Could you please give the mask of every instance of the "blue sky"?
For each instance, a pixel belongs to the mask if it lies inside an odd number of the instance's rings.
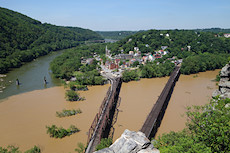
[[[0,6],[6,8],[19,12],[42,22],[65,26],[73,26],[91,29],[93,30],[104,31],[131,30],[165,29],[184,29],[207,28],[215,27],[226,28],[230,28],[230,0],[0,0]]]

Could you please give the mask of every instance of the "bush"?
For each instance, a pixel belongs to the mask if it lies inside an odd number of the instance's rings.
[[[180,132],[172,132],[168,134],[163,134],[163,136],[159,137],[154,145],[156,147],[162,152],[220,152],[230,152],[230,138],[229,140],[230,134],[230,130],[229,126],[230,120],[230,99],[226,99],[222,100],[217,97],[212,100],[209,105],[201,106],[194,106],[193,108],[189,107],[187,113],[186,113],[188,118],[187,127],[184,131]]]
[[[8,146],[7,147],[7,148],[0,147],[0,153],[21,153],[21,150],[20,152],[19,147],[15,147],[15,146],[10,145]],[[37,146],[35,145],[34,147],[24,152],[27,153],[40,153],[41,151],[41,149]]]
[[[110,138],[105,138],[101,139],[100,145],[99,143],[96,147],[96,151],[109,147],[111,144],[112,146],[112,139]]]
[[[128,82],[133,80],[137,80],[136,81],[140,79],[139,74],[138,76],[137,70],[134,70],[128,71],[127,70],[123,72],[122,75],[122,79],[124,82]]]
[[[65,96],[68,101],[79,101],[84,99],[80,97],[78,93],[72,90],[68,90],[68,92],[67,90]]]
[[[29,150],[28,150],[24,153],[40,153],[41,151],[41,149],[37,146],[35,145],[34,147]]]
[[[83,143],[79,143],[76,145],[79,147],[74,150],[79,153],[84,153],[86,148]]]
[[[80,131],[76,126],[72,125],[67,129],[62,128],[64,127],[59,127],[59,128],[55,125],[50,126],[52,127],[46,126],[47,130],[47,134],[51,135],[49,136],[51,137],[58,138],[62,138],[66,136],[69,136],[75,133]]]
[[[80,109],[76,110],[77,109],[69,110],[64,109],[60,112],[57,111],[56,114],[57,117],[61,117],[70,116],[82,113],[82,111]]]

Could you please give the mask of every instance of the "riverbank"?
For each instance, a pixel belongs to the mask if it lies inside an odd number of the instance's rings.
[[[14,145],[20,147],[20,150],[24,151],[37,145],[41,148],[42,152],[47,153],[53,152],[57,153],[62,152],[74,152],[78,142],[86,143],[87,139],[87,133],[90,125],[95,115],[98,111],[98,109],[108,89],[109,85],[102,86],[98,86],[90,87],[88,91],[79,91],[79,93],[87,99],[85,101],[75,102],[67,102],[64,97],[65,97],[65,89],[62,87],[54,87],[42,90],[38,90],[21,94],[20,95],[12,96],[0,103],[0,120],[1,124],[0,129],[0,133],[1,137],[0,142],[0,146],[4,147],[8,145]],[[61,139],[57,139],[49,137],[46,133],[46,125],[50,126],[53,124],[67,128],[72,124],[77,126],[81,131],[68,137]],[[66,109],[76,109],[80,108],[82,111],[82,113],[75,116],[60,118],[56,117],[56,111],[59,111],[65,108]]]

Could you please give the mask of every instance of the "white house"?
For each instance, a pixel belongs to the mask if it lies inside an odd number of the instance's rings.
[[[223,37],[230,38],[230,33],[227,33],[223,35],[225,36]]]

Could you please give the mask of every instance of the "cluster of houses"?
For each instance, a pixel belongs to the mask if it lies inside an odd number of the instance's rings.
[[[81,63],[84,64],[92,64],[93,60],[95,59],[98,61],[100,61],[102,65],[108,69],[112,70],[121,68],[122,69],[128,68],[136,62],[136,63],[145,65],[148,62],[152,62],[156,59],[162,58],[163,56],[168,54],[169,53],[166,49],[169,47],[167,46],[161,46],[161,50],[155,51],[155,53],[153,54],[151,53],[147,53],[143,55],[142,56],[141,52],[138,47],[134,47],[134,51],[129,51],[129,53],[124,55],[122,50],[121,53],[112,57],[111,52],[111,51],[107,49],[107,47],[106,45],[105,54],[108,60],[107,59],[105,63],[103,63],[103,61],[99,56],[95,55],[94,58],[82,59]],[[174,56],[173,58],[167,59],[169,60],[176,64],[178,64],[178,62]]]
[[[155,54],[149,53],[143,55],[145,56],[142,56],[141,52],[138,47],[134,47],[134,50],[129,52],[128,54],[123,54],[123,50],[122,53],[119,54],[112,57],[110,53],[110,49],[109,51],[106,46],[106,57],[111,60],[107,60],[104,64],[107,68],[113,70],[111,69],[116,69],[120,68],[122,69],[130,67],[135,62],[139,62],[137,63],[145,65],[147,61],[152,62],[156,59],[162,58],[164,55],[168,54],[168,51],[165,50],[169,47],[167,46],[161,46],[161,50],[157,51],[155,51]]]

